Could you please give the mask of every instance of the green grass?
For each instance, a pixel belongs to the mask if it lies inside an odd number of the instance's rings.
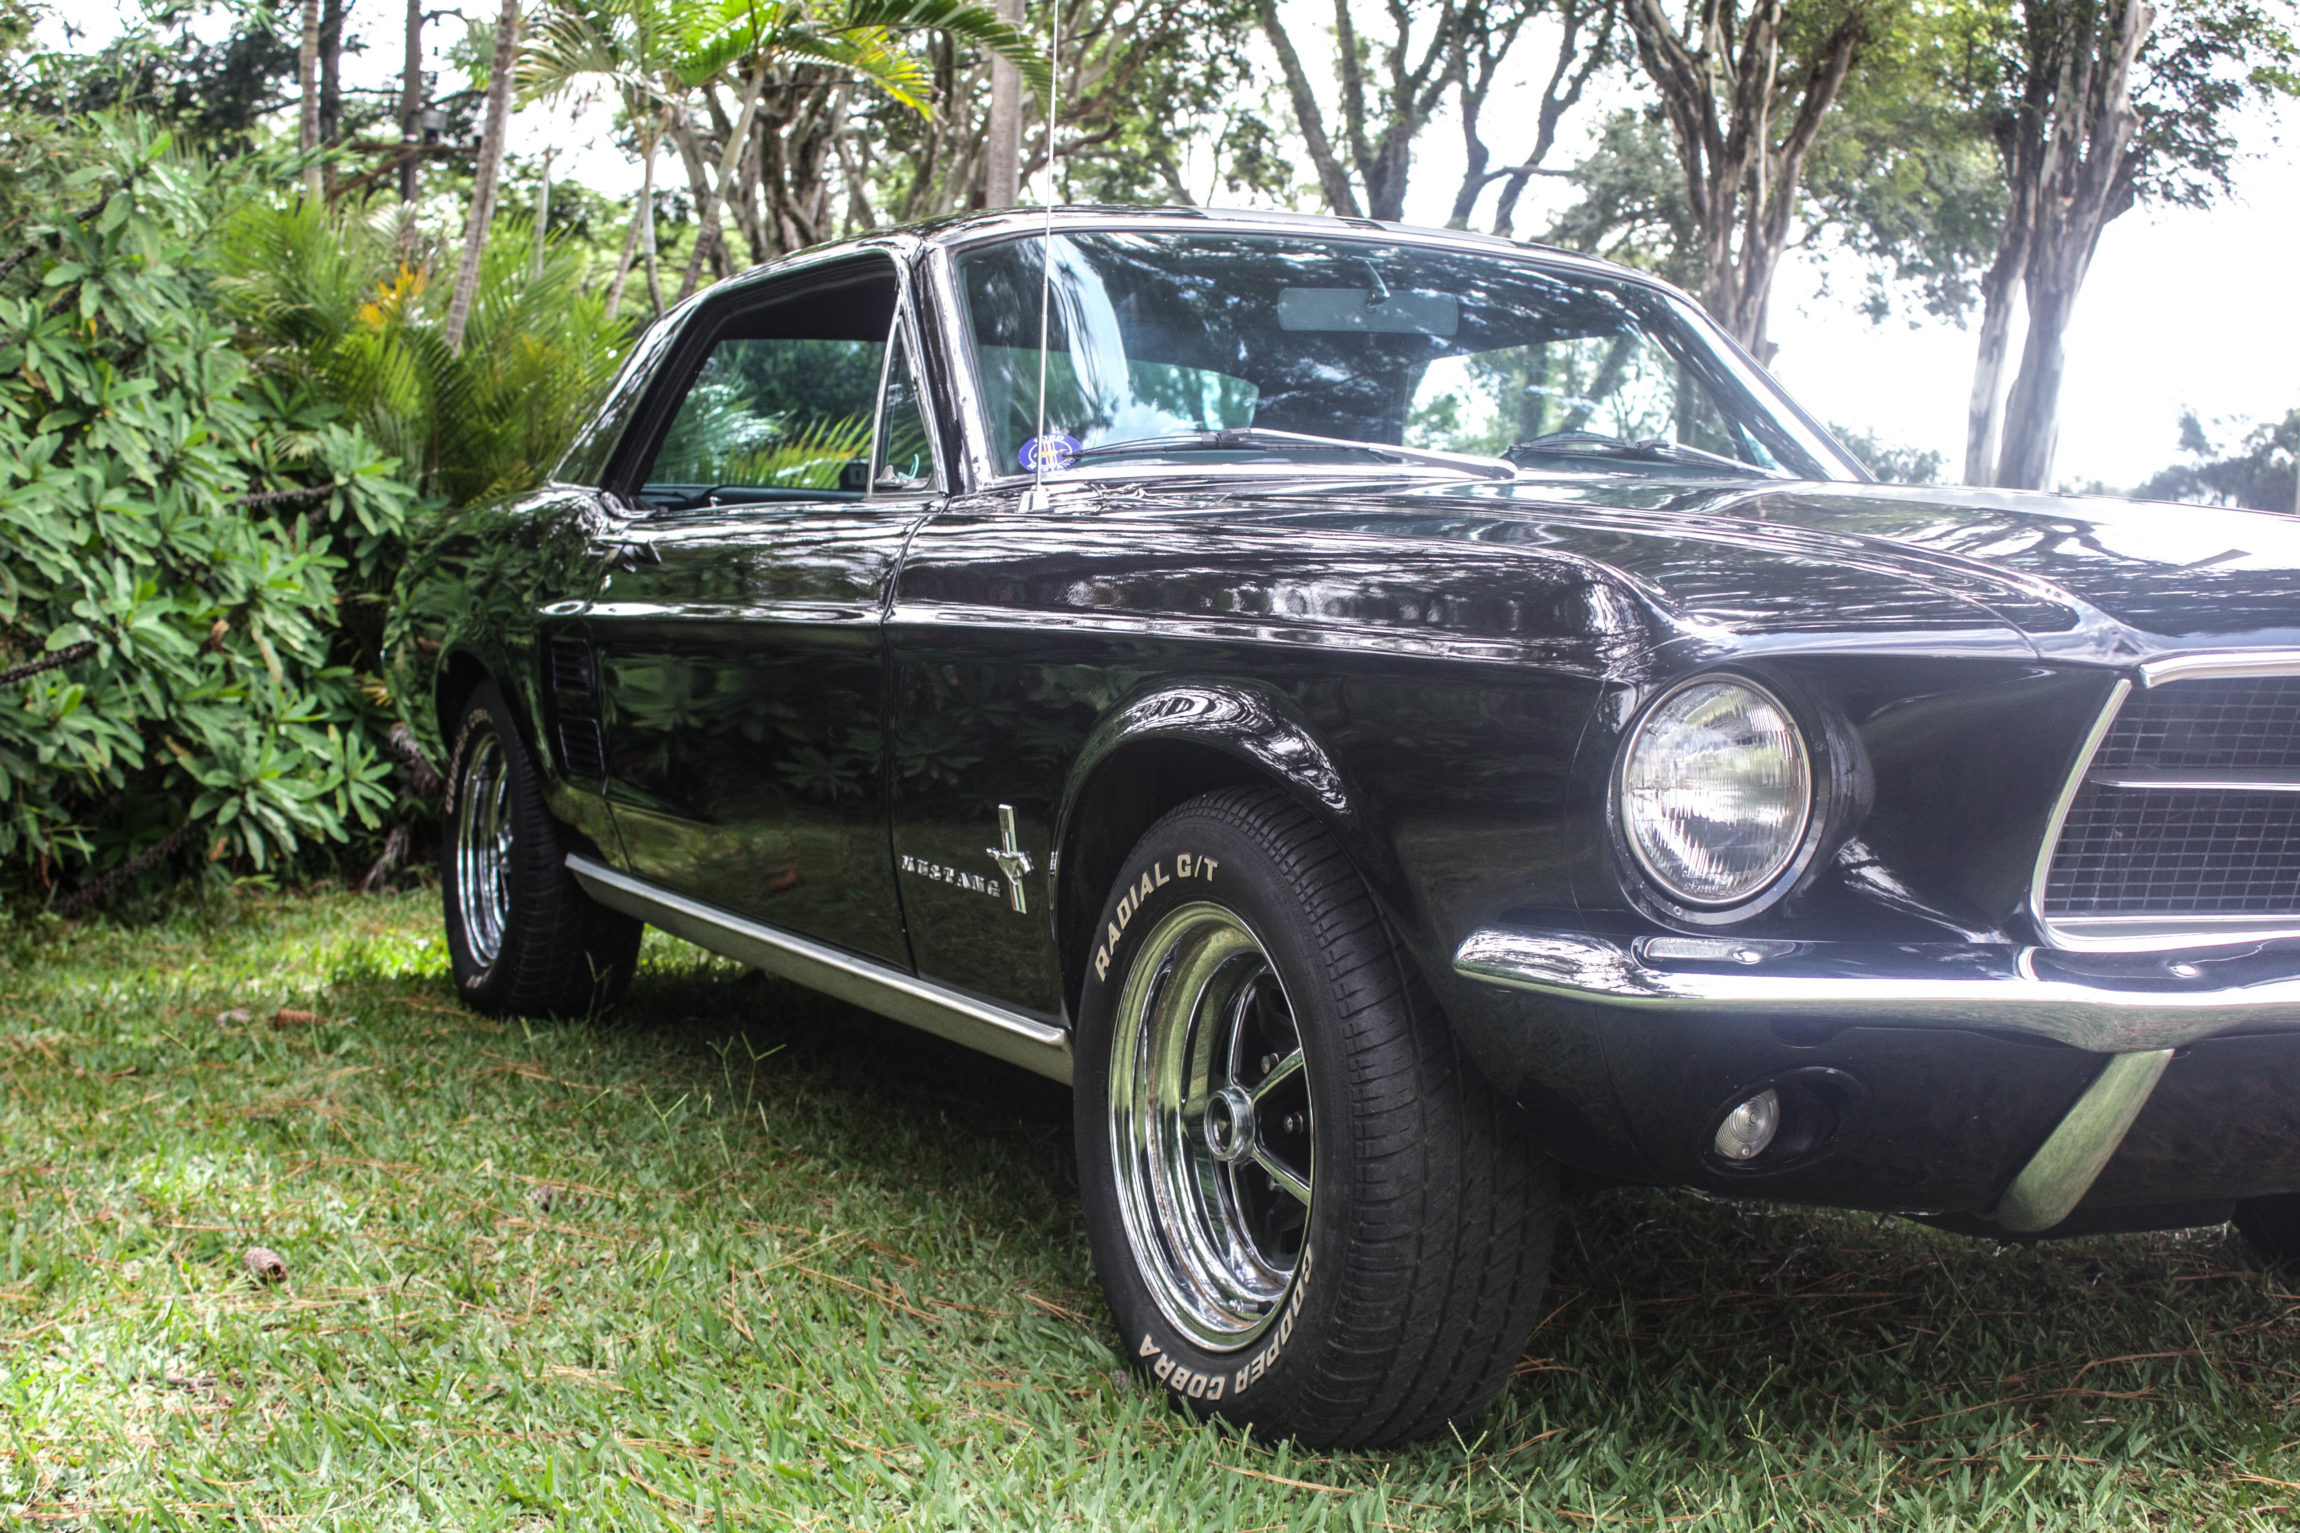
[[[1389,1454],[1311,1455],[1190,1422],[1124,1371],[1093,1285],[1075,1204],[1064,1091],[655,938],[625,1016],[610,1025],[490,1023],[460,1012],[446,982],[433,895],[217,901],[158,924],[9,937],[0,978],[0,1527],[1057,1527],[2284,1527],[2300,1503],[2298,1299],[2226,1237],[2126,1237],[2005,1251],[1870,1216],[1739,1208],[1650,1192],[1604,1194],[1568,1212],[1546,1317],[1517,1381],[1472,1437]],[[287,1282],[259,1289],[240,1267],[251,1244],[285,1256]]]

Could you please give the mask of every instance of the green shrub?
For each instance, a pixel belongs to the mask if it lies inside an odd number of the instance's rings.
[[[604,296],[584,290],[585,257],[575,248],[552,245],[537,260],[532,224],[521,217],[498,220],[485,251],[464,347],[450,353],[441,336],[457,253],[420,236],[408,237],[396,217],[371,218],[359,210],[249,202],[221,224],[212,252],[218,298],[251,342],[260,368],[331,400],[401,462],[421,490],[457,506],[534,487],[556,463],[628,351],[630,329],[606,318]]]
[[[416,493],[361,427],[293,377],[260,377],[237,348],[195,254],[211,241],[227,191],[217,172],[129,122],[94,123],[88,165],[60,178],[0,281],[0,675],[13,706],[0,708],[0,882],[17,903],[83,887],[97,874],[141,871],[177,852],[227,872],[258,872],[382,822],[395,798],[378,745],[389,718],[356,687],[383,619],[380,603],[419,509]]]

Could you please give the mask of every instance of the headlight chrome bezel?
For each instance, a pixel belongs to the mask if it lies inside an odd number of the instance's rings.
[[[1799,885],[1812,863],[1833,800],[1835,752],[1804,708],[1793,702],[1783,689],[1738,670],[1706,670],[1680,679],[1656,692],[1640,706],[1616,753],[1609,781],[1609,829],[1618,854],[1634,874],[1624,882],[1662,915],[1687,924],[1713,926],[1739,923],[1769,908]],[[1750,890],[1724,899],[1704,899],[1677,888],[1649,859],[1630,824],[1626,787],[1631,765],[1654,720],[1670,701],[1695,687],[1729,685],[1754,696],[1785,720],[1800,760],[1805,794],[1787,851]]]

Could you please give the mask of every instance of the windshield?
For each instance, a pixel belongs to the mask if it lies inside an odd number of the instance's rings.
[[[1602,467],[1609,471],[1842,479],[1852,475],[1814,431],[1776,404],[1684,305],[1651,287],[1549,268],[1504,255],[1345,239],[1156,231],[1074,232],[1053,238],[1052,314],[1044,370],[1048,466],[1138,460],[1412,461],[1415,453],[1477,454],[1525,467]],[[1044,240],[1031,236],[963,251],[956,264],[990,441],[1007,473],[1031,469],[1038,439]]]

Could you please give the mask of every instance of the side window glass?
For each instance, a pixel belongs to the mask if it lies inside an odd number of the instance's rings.
[[[770,504],[776,501],[861,497],[896,290],[888,276],[817,291],[731,316],[683,397],[643,479],[641,497],[658,508],[685,509],[711,504]]]
[[[936,487],[936,471],[929,424],[907,351],[898,334],[887,372],[883,419],[872,483],[881,493],[928,490]]]

